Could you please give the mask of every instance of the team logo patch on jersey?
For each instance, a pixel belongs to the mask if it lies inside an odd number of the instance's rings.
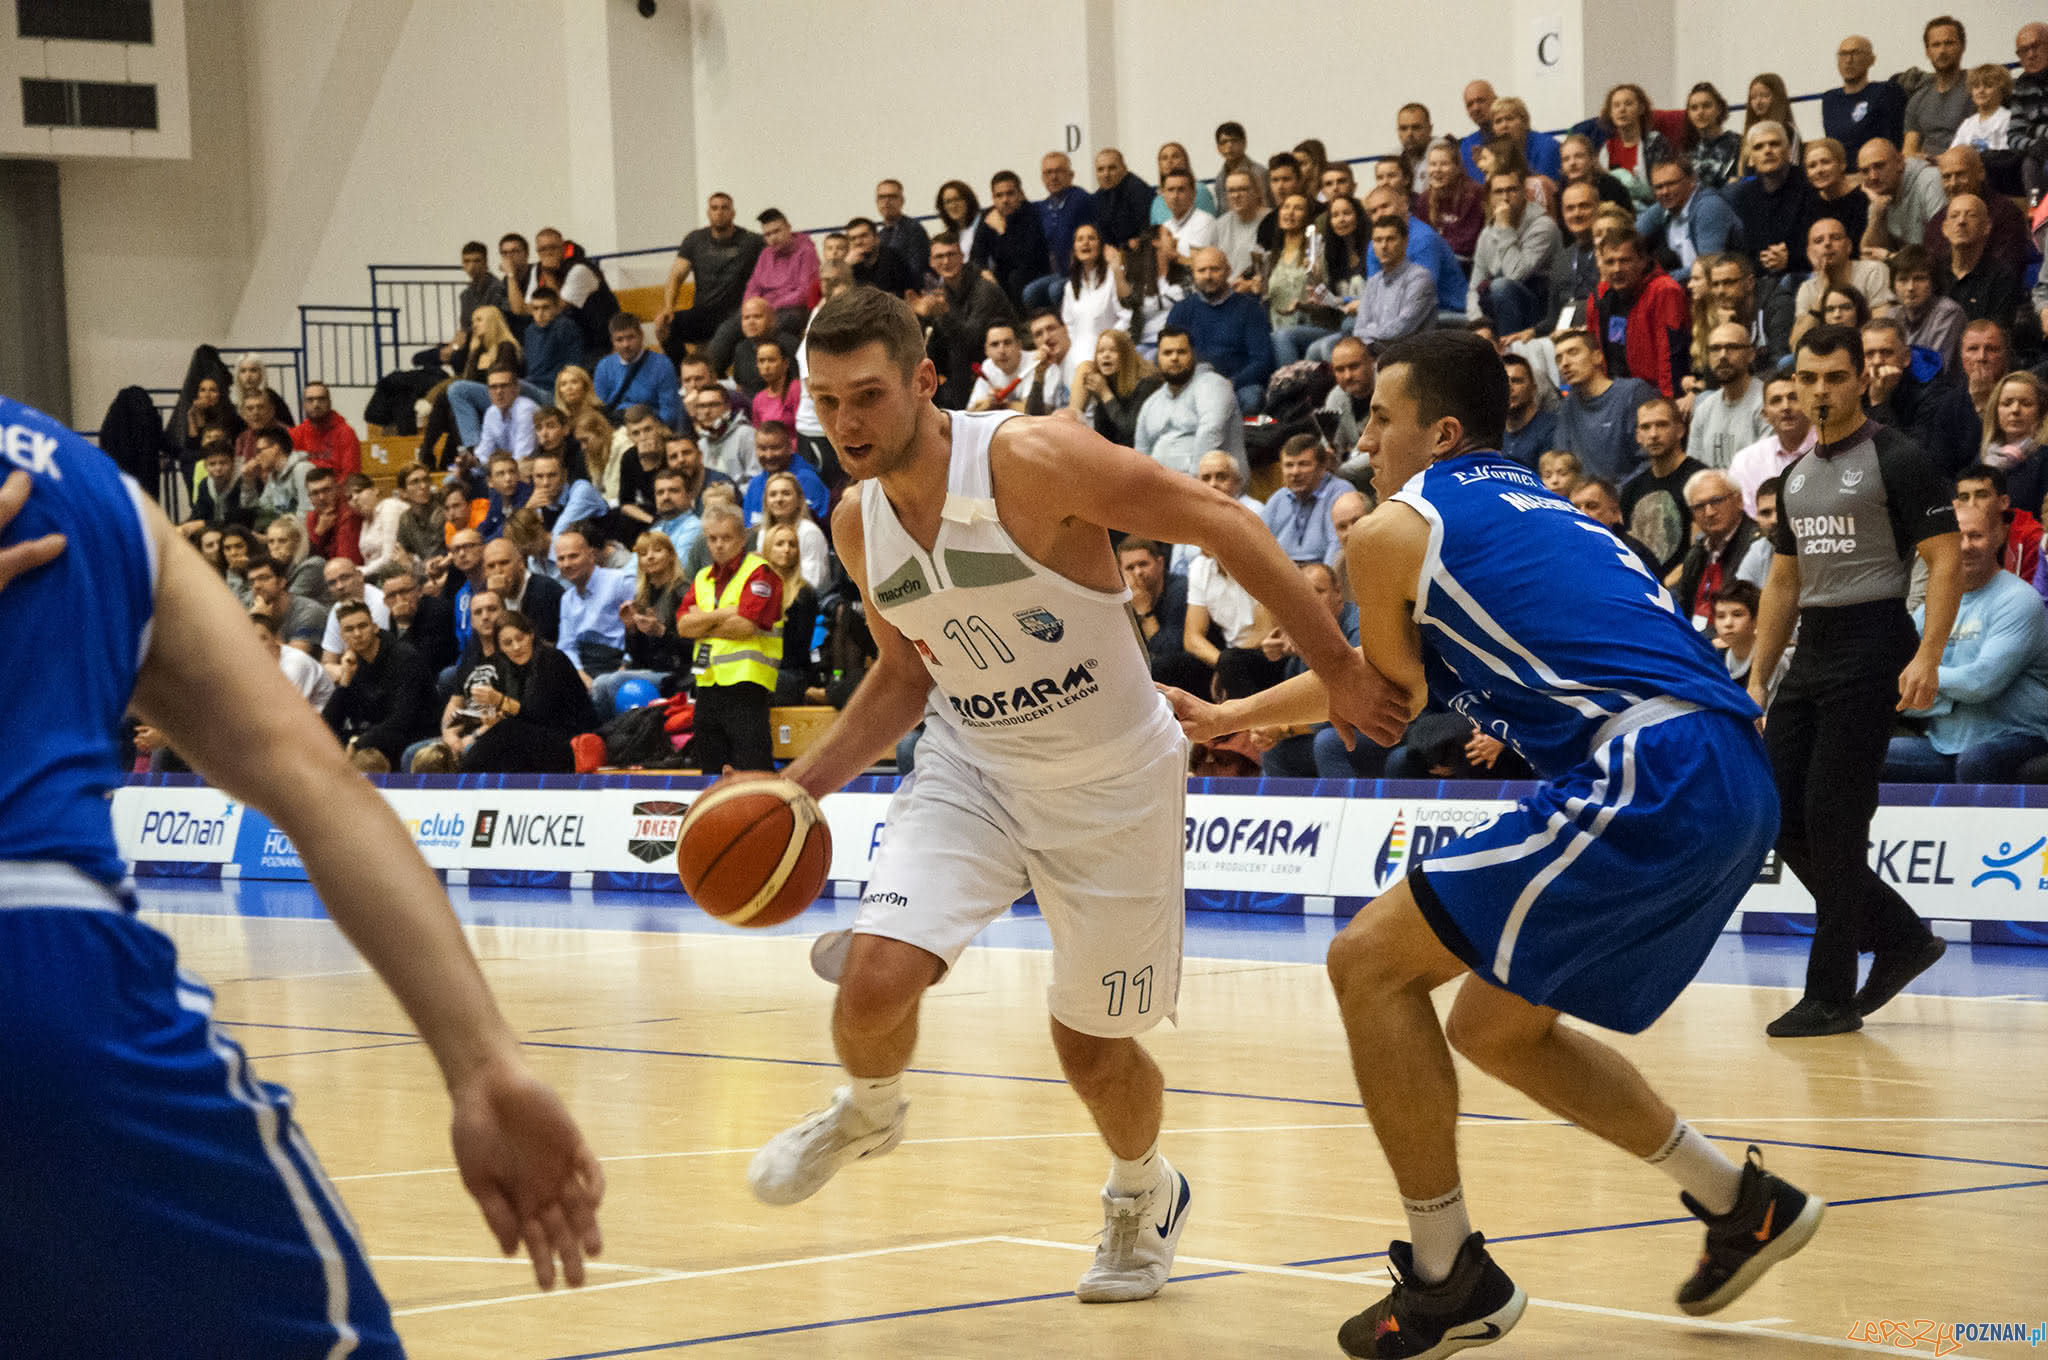
[[[631,809],[631,824],[627,849],[636,859],[651,864],[660,862],[674,854],[681,820],[686,810],[685,803],[671,801],[636,802]]]
[[[1031,636],[1048,643],[1059,643],[1064,635],[1064,622],[1042,606],[1015,612],[1015,619]]]
[[[1787,489],[1790,494],[1797,494],[1803,488],[1806,478],[1804,472],[1794,476]]]
[[[1841,485],[1844,490],[1848,490],[1856,488],[1864,478],[1864,470],[1860,468],[1849,468],[1844,470],[1841,479]]]

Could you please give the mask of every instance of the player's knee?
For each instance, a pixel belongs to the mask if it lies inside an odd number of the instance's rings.
[[[1492,1026],[1466,1008],[1454,1007],[1445,1024],[1446,1039],[1454,1050],[1485,1071],[1494,1072],[1512,1062],[1514,1050],[1518,1047],[1516,1040],[1496,1026]]]
[[[1326,955],[1326,966],[1330,980],[1341,1002],[1351,993],[1377,990],[1390,980],[1387,966],[1389,951],[1384,930],[1374,924],[1354,919],[1353,924],[1342,931],[1332,940]]]
[[[856,1030],[886,1032],[901,1023],[916,1007],[923,991],[937,978],[937,960],[924,951],[889,941],[895,947],[863,950],[850,957],[840,981],[837,1011],[841,1023]]]

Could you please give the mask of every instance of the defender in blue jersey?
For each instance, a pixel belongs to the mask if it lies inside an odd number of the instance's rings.
[[[179,967],[171,941],[139,920],[109,816],[124,713],[136,711],[224,791],[268,813],[296,842],[331,914],[404,1005],[440,1066],[453,1100],[455,1153],[464,1180],[507,1253],[524,1240],[543,1288],[552,1284],[557,1256],[570,1283],[581,1283],[583,1253],[596,1251],[601,1173],[560,1102],[525,1067],[434,877],[377,791],[353,771],[329,732],[255,644],[246,617],[215,575],[108,457],[42,414],[0,397],[0,466],[13,468],[0,497],[0,876],[0,1244],[9,1279],[0,1293],[0,1355],[30,1357],[394,1357],[402,1350],[349,1218],[320,1168],[283,1089],[260,1081],[213,1015],[213,994]]]
[[[1683,1203],[1707,1224],[1707,1253],[1676,1296],[1687,1313],[1718,1311],[1813,1235],[1824,1205],[1763,1169],[1756,1148],[1739,1168],[1674,1113],[1617,1051],[1558,1021],[1561,1012],[1628,1033],[1648,1027],[1694,976],[1773,844],[1779,810],[1752,703],[1629,550],[1498,452],[1508,404],[1505,371],[1489,343],[1464,331],[1439,331],[1398,343],[1384,353],[1361,448],[1369,452],[1382,505],[1354,528],[1347,544],[1366,659],[1409,695],[1412,715],[1432,696],[1523,754],[1545,782],[1511,812],[1441,849],[1356,916],[1328,955],[1365,1106],[1402,1193],[1413,1241],[1392,1243],[1396,1288],[1339,1331],[1348,1355],[1390,1360],[1440,1356],[1498,1339],[1520,1318],[1526,1296],[1492,1260],[1466,1216],[1455,1151],[1457,1092],[1449,1046],[1572,1122],[1656,1165],[1681,1185]],[[1199,740],[1239,729],[1314,721],[1324,716],[1312,676],[1246,700],[1213,706],[1175,695],[1187,731]],[[1431,989],[1467,972],[1445,1035],[1430,1002]]]

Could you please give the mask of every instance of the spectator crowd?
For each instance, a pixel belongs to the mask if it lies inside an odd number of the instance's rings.
[[[722,192],[679,245],[651,316],[626,311],[590,254],[554,227],[463,246],[458,331],[381,384],[364,415],[374,433],[419,433],[421,457],[386,491],[362,470],[361,440],[319,382],[304,385],[298,418],[257,359],[198,352],[165,436],[183,468],[184,529],[243,602],[288,676],[372,768],[561,771],[619,756],[631,713],[660,706],[667,754],[710,769],[767,767],[770,705],[843,703],[872,653],[859,602],[831,552],[829,511],[845,480],[805,392],[802,336],[812,309],[844,289],[869,285],[905,299],[924,325],[942,407],[1067,417],[1238,499],[1259,516],[1356,641],[1343,532],[1374,505],[1358,444],[1383,346],[1430,327],[1466,327],[1492,339],[1508,368],[1512,404],[1503,452],[1617,535],[1745,679],[1783,473],[1817,438],[1790,368],[1797,341],[1823,323],[1861,332],[1869,419],[1905,433],[1954,489],[1964,528],[1966,596],[1935,711],[1912,715],[1895,742],[1893,775],[1904,780],[2048,777],[2048,635],[2039,523],[2048,482],[2048,284],[2037,279],[2048,222],[2048,22],[2017,30],[2017,66],[1969,62],[1965,25],[1944,15],[1925,24],[1923,58],[1885,78],[1868,38],[1844,36],[1835,53],[1841,84],[1797,111],[1780,76],[1760,73],[1733,104],[1709,81],[1665,97],[1622,83],[1562,138],[1533,130],[1527,104],[1478,79],[1464,87],[1461,136],[1419,103],[1398,110],[1394,156],[1334,164],[1317,138],[1260,158],[1244,125],[1221,123],[1204,166],[1176,141],[1158,148],[1150,182],[1114,147],[1093,154],[1091,192],[1064,152],[1041,158],[1035,199],[1014,170],[937,186],[931,219],[911,217],[902,181],[878,182],[873,210],[813,239],[771,206],[747,215]],[[1156,678],[1222,696],[1265,688],[1300,668],[1290,641],[1215,560],[1183,546],[1124,538],[1117,548]],[[1253,732],[1202,754],[1206,771],[1345,777],[1511,776],[1516,756],[1450,712],[1427,712],[1399,748],[1347,750],[1329,729]]]

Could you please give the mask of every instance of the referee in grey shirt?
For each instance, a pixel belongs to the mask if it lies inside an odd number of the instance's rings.
[[[1922,450],[1906,437],[1863,416],[1864,357],[1859,333],[1841,325],[1809,330],[1796,349],[1794,374],[1800,401],[1819,432],[1819,443],[1784,471],[1770,576],[1764,593],[1750,675],[1752,699],[1768,710],[1765,731],[1782,805],[1779,853],[1816,899],[1816,924],[1803,997],[1766,1028],[1772,1037],[1809,1037],[1850,1032],[1941,956],[1946,946],[1867,862],[1868,832],[1878,802],[1878,782],[1896,712],[1927,707],[1936,697],[1938,670],[1960,600],[1959,537],[1949,490]],[[1905,603],[1915,550],[1929,567],[1924,633],[1917,637]],[[1766,705],[1767,689],[1797,617],[1800,643],[1774,701]],[[1869,977],[1858,991],[1858,955],[1875,952]]]

